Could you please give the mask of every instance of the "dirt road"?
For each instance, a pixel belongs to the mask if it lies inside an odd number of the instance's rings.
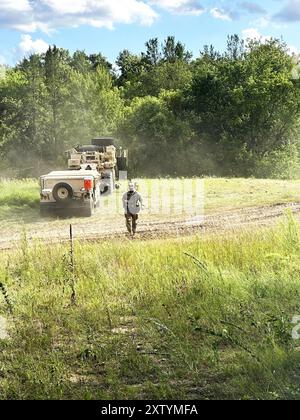
[[[139,231],[136,240],[142,240],[180,237],[194,234],[225,233],[229,231],[236,231],[249,228],[272,226],[279,222],[289,210],[297,218],[300,214],[300,203],[290,203],[288,204],[281,204],[265,207],[259,207],[229,210],[218,212],[201,217],[183,216],[174,218],[170,216],[154,216],[146,214],[142,215],[139,226]],[[105,240],[126,238],[124,222],[122,215],[116,215],[112,216],[97,214],[90,219],[44,220],[37,217],[35,222],[25,225],[11,224],[6,226],[2,224],[0,228],[0,250],[11,249],[19,244],[25,230],[28,241],[38,240],[47,243],[60,243],[68,240],[69,234],[69,224],[73,224],[75,239],[99,242]]]

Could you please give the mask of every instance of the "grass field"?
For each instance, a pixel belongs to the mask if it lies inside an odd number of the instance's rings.
[[[73,266],[68,244],[49,246],[34,242],[29,246],[25,231],[17,249],[0,252],[0,315],[7,319],[10,340],[0,340],[0,399],[168,399],[300,399],[300,359],[299,342],[292,339],[292,318],[300,314],[300,228],[288,214],[278,228],[223,235],[195,236],[183,239],[142,241],[106,241],[95,245],[75,240]],[[206,183],[205,211],[210,212],[246,206],[258,206],[297,201],[300,183],[283,181],[231,180],[209,179]],[[28,220],[38,211],[37,189],[35,180],[1,182],[0,213],[3,225],[8,218],[12,224]]]
[[[205,180],[205,209],[207,213],[214,212],[218,210],[228,210],[238,208],[242,208],[254,206],[261,206],[295,202],[300,202],[300,180],[292,181],[270,180],[244,179],[225,179],[211,178]]]
[[[0,220],[25,221],[32,220],[37,214],[39,206],[39,188],[38,181],[33,179],[19,180],[6,180],[4,179],[0,181]]]
[[[300,181],[263,180],[251,179],[229,179],[209,178],[204,180],[204,207],[206,214],[209,214],[218,211],[257,206],[270,205],[300,201]],[[39,214],[38,210],[39,206],[39,190],[38,181],[33,179],[28,179],[24,180],[0,180],[0,221],[14,221],[29,223],[37,218]],[[178,186],[184,181],[180,180],[160,180],[161,188],[172,183]],[[158,182],[156,180],[142,180],[139,182],[145,184],[145,190]]]
[[[108,242],[98,245],[75,243],[75,270],[71,269],[67,246],[48,247],[39,245],[28,248],[24,239],[18,250],[0,255],[0,278],[4,283],[13,314],[9,314],[7,303],[0,300],[1,314],[9,319],[11,340],[0,341],[0,395],[2,399],[78,398],[82,399],[127,398],[173,398],[300,399],[300,352],[295,350],[297,342],[292,340],[291,318],[300,313],[300,252],[299,229],[291,219],[277,230],[243,234],[220,239],[216,236],[205,239],[198,237],[184,240],[118,243]],[[74,278],[76,286],[76,305],[71,297]]]

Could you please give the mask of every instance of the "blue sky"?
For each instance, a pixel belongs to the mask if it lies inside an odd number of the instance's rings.
[[[145,42],[151,37],[159,37],[161,41],[169,35],[173,35],[182,42],[197,56],[204,44],[213,44],[220,50],[224,49],[227,35],[236,33],[245,38],[259,38],[266,39],[270,37],[283,38],[294,52],[300,51],[300,0],[267,0],[263,2],[256,0],[138,0],[0,0],[0,63],[13,64],[34,52],[43,52],[52,44],[74,51],[78,49],[86,50],[87,53],[102,52],[110,61],[114,62],[119,52],[125,48],[137,53],[143,50]]]

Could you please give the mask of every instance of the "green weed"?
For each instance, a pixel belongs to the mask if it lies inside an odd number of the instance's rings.
[[[19,250],[9,253],[10,265],[4,282],[14,303],[14,315],[10,333],[11,341],[0,343],[0,392],[2,399],[59,399],[150,398],[247,399],[300,399],[299,369],[300,365],[300,353],[296,350],[297,342],[293,341],[291,320],[300,310],[300,276],[299,227],[290,217],[280,228],[224,237],[214,236],[206,238],[197,237],[167,241],[133,242],[74,243],[74,255],[76,278],[76,305],[70,305],[70,291],[66,284],[66,256],[70,250],[68,245],[48,246],[37,244],[29,248],[23,240]],[[0,256],[0,266],[5,267],[8,255],[3,252]],[[5,302],[0,303],[0,311],[6,311]]]

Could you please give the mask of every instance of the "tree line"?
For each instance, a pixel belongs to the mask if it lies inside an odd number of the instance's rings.
[[[88,142],[92,138],[99,135],[117,136],[130,152],[130,170],[133,176],[246,176],[287,178],[298,175],[300,140],[299,131],[300,97],[297,57],[291,56],[285,43],[275,39],[266,42],[254,41],[245,42],[236,35],[228,37],[226,52],[221,53],[212,46],[205,46],[196,58],[184,45],[171,36],[162,43],[157,39],[151,39],[145,45],[145,51],[135,55],[127,50],[122,51],[113,66],[101,53],[89,55],[80,50],[72,54],[67,50],[53,46],[44,54],[35,54],[25,58],[13,68],[0,71],[0,150],[2,171],[13,171],[17,174],[38,176],[45,166],[56,167],[63,165],[63,152],[71,146]]]

